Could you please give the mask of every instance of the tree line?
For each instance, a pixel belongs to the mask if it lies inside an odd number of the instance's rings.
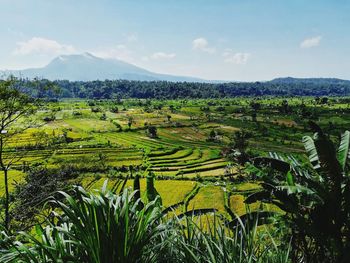
[[[120,80],[88,81],[90,82],[78,81],[59,80],[52,82],[45,80],[29,80],[23,79],[18,81],[18,86],[23,91],[35,97],[66,98],[99,99],[122,98],[159,99],[201,98],[218,98],[244,96],[346,96],[350,95],[350,82],[346,81],[340,82],[334,82],[320,79],[313,81],[306,80],[294,81],[243,82],[217,83],[174,82],[162,81],[138,81]],[[50,82],[55,88],[46,89]]]

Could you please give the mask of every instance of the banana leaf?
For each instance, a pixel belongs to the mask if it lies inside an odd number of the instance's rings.
[[[350,146],[350,133],[349,131],[345,131],[341,136],[341,139],[337,155],[337,158],[341,166],[343,171],[345,171],[347,163],[348,158],[349,160],[350,154],[349,150]]]

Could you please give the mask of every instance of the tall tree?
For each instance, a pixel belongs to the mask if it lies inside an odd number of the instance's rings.
[[[4,225],[8,230],[10,224],[9,205],[10,196],[9,195],[9,182],[8,173],[12,165],[17,162],[23,157],[24,151],[20,150],[16,146],[16,136],[29,127],[28,121],[28,117],[35,112],[36,106],[33,99],[29,96],[19,91],[16,87],[18,83],[17,79],[11,77],[6,80],[0,82],[0,168],[4,175],[5,195],[4,208],[5,212]]]

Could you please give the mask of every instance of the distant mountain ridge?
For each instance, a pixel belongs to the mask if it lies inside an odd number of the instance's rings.
[[[102,80],[119,80],[142,81],[159,81],[182,82],[219,83],[248,83],[250,82],[208,80],[192,77],[156,73],[117,59],[106,59],[98,57],[86,52],[82,54],[68,55],[62,55],[55,58],[47,65],[41,68],[33,68],[21,70],[0,71],[0,78],[12,74],[18,77],[31,79],[36,78],[42,78],[52,80],[87,81]],[[282,77],[268,81],[264,81],[264,83],[287,85],[307,84],[320,85],[350,85],[350,80],[346,80],[334,78],[304,78]]]
[[[268,82],[278,84],[296,84],[300,83],[305,84],[315,84],[322,85],[320,84],[329,85],[342,85],[340,84],[348,85],[350,84],[350,80],[347,80],[335,78],[299,78],[290,77],[286,77],[282,78],[276,78]]]
[[[208,81],[192,77],[179,76],[155,73],[117,59],[106,59],[95,56],[89,53],[82,53],[84,54],[72,55],[62,55],[57,57],[44,67],[40,68],[35,68],[20,70],[14,70],[3,72],[6,75],[11,74],[22,77],[32,79],[37,77],[52,80],[86,81],[101,80],[111,80],[122,79],[127,80],[152,81],[161,80],[177,82],[181,82],[185,81],[190,82],[208,82]]]

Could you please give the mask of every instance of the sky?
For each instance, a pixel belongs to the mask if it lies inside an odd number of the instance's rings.
[[[89,52],[99,57],[120,59],[154,72],[216,80],[252,81],[272,79],[278,77],[333,77],[350,79],[350,0],[73,0],[0,0],[0,69],[20,69],[45,66],[55,57],[62,54],[74,54]]]

